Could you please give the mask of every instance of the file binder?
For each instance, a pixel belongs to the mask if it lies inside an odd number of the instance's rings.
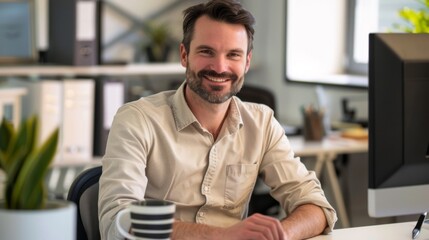
[[[28,89],[28,95],[23,97],[23,109],[27,117],[36,113],[40,118],[39,141],[44,141],[58,126],[60,129],[60,134],[58,147],[56,155],[54,159],[54,164],[64,162],[83,162],[92,160],[93,138],[94,96],[95,84],[93,79],[67,79],[63,80],[41,80],[33,82],[26,81],[23,83]]]
[[[62,82],[55,80],[41,80],[39,81],[23,81],[22,85],[28,89],[28,94],[23,97],[23,117],[26,118],[35,114],[39,116],[39,133],[38,142],[44,142],[51,133],[59,126],[61,130],[62,110],[62,95],[63,97]],[[56,156],[54,158],[53,162],[59,162],[61,158],[61,155],[58,148]],[[61,136],[60,134],[58,146],[61,147]]]
[[[103,156],[105,152],[105,149],[110,128],[115,114],[119,107],[123,105],[125,101],[125,88],[123,80],[109,79],[102,79],[100,78],[96,80],[95,103],[94,131],[94,156]]]
[[[98,26],[99,4],[97,0],[56,0],[54,1],[49,1],[49,46],[46,58],[48,63],[52,63],[68,65],[76,65],[80,66],[87,65],[98,65]]]
[[[62,156],[64,161],[88,161],[92,159],[93,145],[94,99],[94,95],[95,85],[93,79],[65,79],[63,82],[63,101],[62,146]]]

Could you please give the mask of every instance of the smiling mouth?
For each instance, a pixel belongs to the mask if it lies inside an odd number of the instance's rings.
[[[218,77],[206,76],[207,79],[213,82],[216,82],[220,83],[225,82],[229,79],[227,78],[222,78]]]
[[[201,70],[201,71],[197,73],[198,77],[203,78],[203,77],[212,82],[219,83],[221,83],[229,81],[233,81],[237,79],[238,78],[236,74],[226,72],[220,73],[218,73],[212,70]]]

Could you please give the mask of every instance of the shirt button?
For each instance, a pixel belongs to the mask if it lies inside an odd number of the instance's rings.
[[[204,212],[199,212],[198,216],[199,215],[201,217],[203,217],[205,215]]]
[[[205,192],[208,192],[209,190],[209,186],[205,186],[204,189]]]

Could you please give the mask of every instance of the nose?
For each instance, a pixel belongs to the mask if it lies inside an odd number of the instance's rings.
[[[229,64],[228,59],[224,56],[217,56],[213,58],[210,65],[212,70],[217,71],[215,72],[220,73],[227,72],[229,69]]]

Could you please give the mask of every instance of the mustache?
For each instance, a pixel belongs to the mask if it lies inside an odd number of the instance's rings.
[[[205,76],[208,76],[216,78],[226,78],[230,79],[234,81],[238,79],[238,77],[236,74],[228,72],[217,73],[216,71],[212,70],[204,70],[204,69],[200,71],[197,74],[198,77],[201,78]]]

